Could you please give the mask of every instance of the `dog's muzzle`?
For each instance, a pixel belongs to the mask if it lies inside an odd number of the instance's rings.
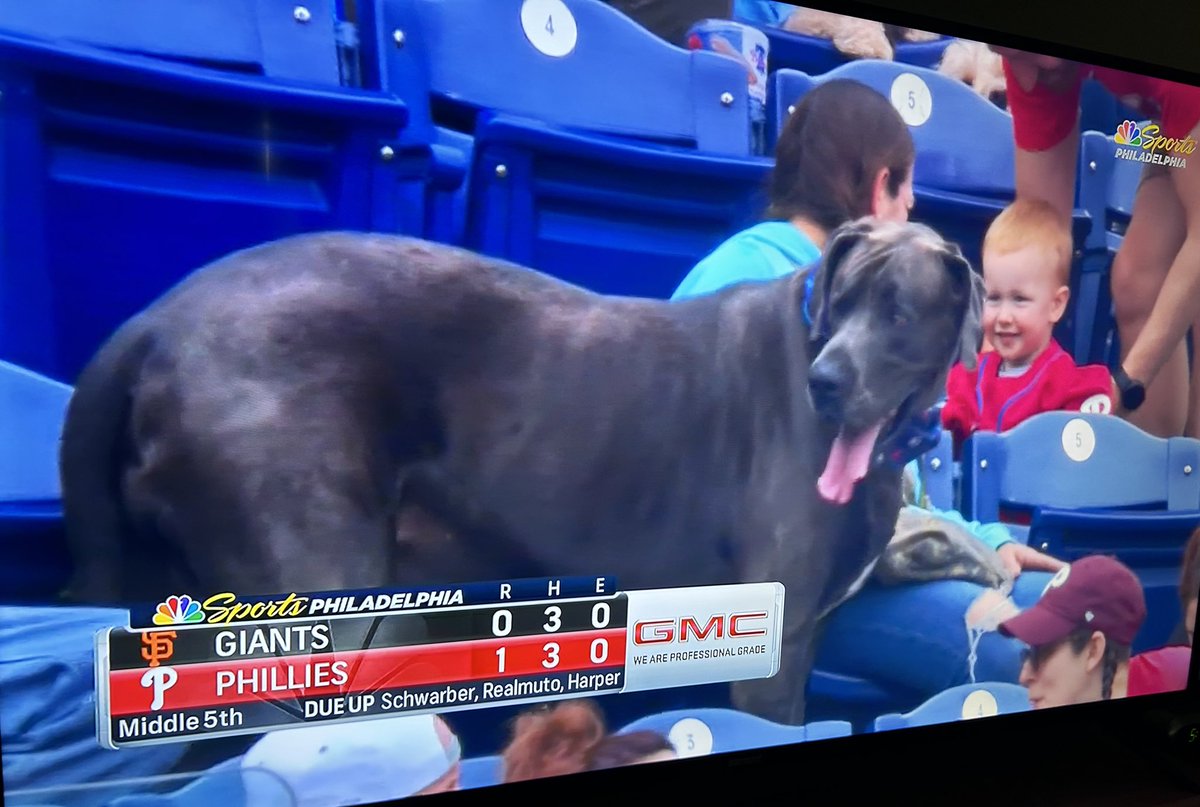
[[[811,364],[808,380],[808,389],[814,409],[821,417],[839,422],[844,414],[847,394],[852,387],[853,378],[852,371],[846,361],[835,356],[821,355]]]

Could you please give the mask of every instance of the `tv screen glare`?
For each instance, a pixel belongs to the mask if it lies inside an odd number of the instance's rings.
[[[1200,580],[1200,395],[1193,383],[1200,206],[1200,86],[1112,67],[1101,56],[866,18],[769,2],[631,4],[593,0],[327,0],[100,5],[76,0],[0,7],[0,754],[5,805],[358,805],[636,766],[642,772],[780,746],[834,747],[836,743],[1186,690]]]

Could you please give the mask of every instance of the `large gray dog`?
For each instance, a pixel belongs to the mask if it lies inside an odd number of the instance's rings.
[[[387,236],[345,233],[298,236],[233,254],[195,273],[119,330],[80,377],[68,413],[61,454],[65,513],[78,570],[72,594],[86,601],[151,601],[176,592],[280,592],[549,575],[614,573],[625,589],[776,579],[787,587],[781,674],[735,690],[739,706],[779,721],[801,722],[817,622],[856,586],[891,538],[900,504],[900,469],[877,461],[877,449],[911,416],[934,404],[954,360],[973,361],[980,340],[978,279],[957,249],[923,226],[874,224],[864,220],[835,231],[819,264],[775,281],[741,284],[706,297],[677,302],[599,296],[526,269],[436,244]]]

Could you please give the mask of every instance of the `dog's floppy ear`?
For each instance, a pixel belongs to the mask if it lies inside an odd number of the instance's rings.
[[[985,292],[982,278],[971,266],[955,244],[948,244],[944,260],[950,273],[963,287],[966,295],[965,310],[960,330],[958,354],[957,358],[969,372],[975,370],[977,357],[982,344],[982,309]]]
[[[830,339],[829,312],[829,303],[833,279],[842,261],[850,251],[872,232],[875,226],[873,220],[865,217],[839,226],[830,234],[822,257],[816,268],[813,308],[815,312],[811,337],[815,339]]]

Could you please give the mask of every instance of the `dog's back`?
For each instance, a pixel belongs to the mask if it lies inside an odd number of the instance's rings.
[[[521,495],[535,502],[554,489],[590,491],[590,498],[560,512],[593,511],[595,529],[622,517],[602,507],[609,497],[642,503],[644,518],[680,518],[657,510],[678,496],[626,478],[635,465],[675,485],[686,484],[685,458],[667,455],[668,468],[644,467],[664,457],[651,447],[674,431],[691,437],[702,424],[678,421],[675,399],[706,399],[713,381],[699,357],[712,351],[693,312],[712,309],[713,301],[674,305],[658,301],[601,297],[537,273],[463,251],[410,239],[353,233],[332,233],[291,238],[231,255],[194,273],[120,330],[84,371],[68,416],[62,456],[68,525],[79,566],[75,594],[89,600],[156,595],[160,590],[223,587],[265,591],[371,586],[394,582],[396,521],[405,496],[425,497],[419,504],[458,518],[457,528],[474,528],[494,502]],[[458,576],[493,576],[538,550],[507,544],[456,567]],[[579,531],[547,521],[521,538],[534,543],[542,533]],[[635,414],[650,393],[663,407],[654,420]],[[432,550],[443,556],[461,547],[439,542]],[[500,540],[499,528],[475,546]]]

